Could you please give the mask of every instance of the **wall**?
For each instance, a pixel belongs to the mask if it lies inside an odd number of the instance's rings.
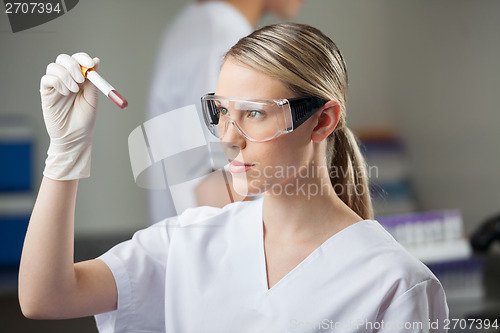
[[[497,18],[500,8],[499,1],[467,1],[373,0],[353,1],[314,0],[306,3],[297,21],[317,26],[334,39],[342,50],[348,65],[350,83],[348,124],[353,128],[394,128],[407,145],[412,165],[412,179],[422,209],[462,208],[469,231],[485,217],[498,211],[500,157],[498,151],[500,115],[496,101],[500,91],[498,57],[500,53],[500,22]],[[5,15],[0,13],[0,30],[1,114],[14,112],[27,115],[35,121],[37,141],[37,175],[41,174],[48,144],[39,103],[39,80],[48,64],[60,53],[72,53],[83,50],[102,59],[101,73],[129,100],[130,107],[122,112],[101,96],[94,146],[91,178],[81,181],[78,197],[76,233],[83,235],[129,232],[145,226],[147,210],[146,192],[134,185],[128,157],[127,138],[131,130],[143,122],[149,83],[160,35],[164,28],[187,2],[179,0],[165,1],[109,1],[85,0],[63,17],[24,32],[12,34]],[[266,18],[262,24],[274,22],[273,18]]]

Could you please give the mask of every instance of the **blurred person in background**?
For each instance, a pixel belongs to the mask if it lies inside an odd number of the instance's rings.
[[[200,96],[209,91],[214,91],[224,55],[239,39],[251,33],[261,18],[268,13],[282,19],[291,19],[295,17],[305,0],[198,0],[188,5],[165,31],[159,50],[151,86],[146,119],[151,119],[166,112],[194,104],[199,109]],[[166,190],[149,190],[149,223],[153,224],[169,216],[178,215],[168,185]],[[198,205],[208,205],[221,207],[228,203],[226,194],[206,197],[204,188],[209,187],[212,194],[214,190],[227,192],[226,186],[214,177],[207,180],[196,196]],[[167,141],[174,142],[176,138],[176,133],[166,131]],[[245,198],[233,192],[231,198],[237,201]],[[207,141],[213,141],[203,125]]]

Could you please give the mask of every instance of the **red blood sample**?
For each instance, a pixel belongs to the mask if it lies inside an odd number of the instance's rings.
[[[109,98],[118,106],[122,109],[124,109],[128,106],[128,102],[115,90],[111,90],[108,95]]]

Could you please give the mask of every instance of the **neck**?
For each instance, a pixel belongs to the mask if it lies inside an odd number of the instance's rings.
[[[284,243],[289,243],[294,241],[315,242],[319,240],[321,243],[339,231],[352,224],[363,219],[349,208],[336,194],[331,184],[328,176],[304,179],[297,177],[287,185],[285,193],[277,194],[270,190],[264,194],[263,212],[264,228],[266,238],[280,241]]]
[[[244,0],[217,0],[222,1],[227,3],[231,5],[237,9],[247,20],[254,28],[265,12],[265,7],[264,0],[250,0],[252,1]],[[215,1],[213,0],[197,0],[200,2]]]

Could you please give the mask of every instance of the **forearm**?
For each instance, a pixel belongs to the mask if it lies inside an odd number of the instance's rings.
[[[113,275],[105,263],[99,260],[89,260],[74,265],[74,216],[78,183],[78,179],[88,177],[90,173],[90,156],[97,109],[97,89],[90,81],[86,80],[81,71],[82,67],[98,69],[99,58],[92,58],[86,53],[80,52],[71,56],[64,54],[58,56],[55,63],[48,64],[46,73],[40,80],[40,90],[44,120],[50,140],[44,175],[38,196],[29,225],[22,254],[19,277],[19,298],[22,311],[27,317],[59,319],[85,316],[115,309],[117,302],[117,291]]]
[[[75,288],[76,280],[74,266],[74,215],[78,180],[58,181],[44,177],[40,189],[30,221],[26,236],[20,265],[19,284],[19,297],[21,306],[25,312],[36,312],[41,308],[49,307],[53,309],[60,307]]]

